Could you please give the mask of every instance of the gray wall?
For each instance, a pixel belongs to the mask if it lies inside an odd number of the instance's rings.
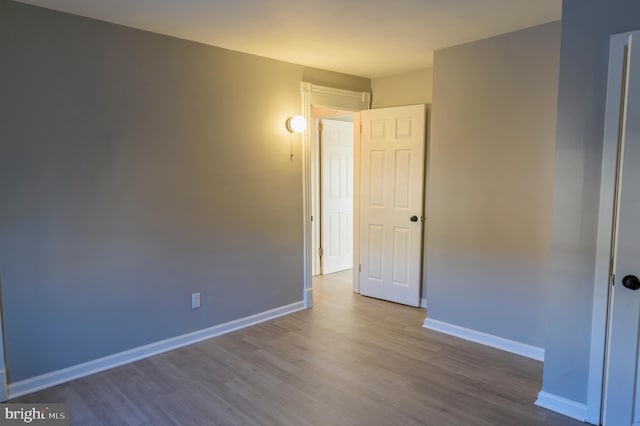
[[[424,275],[429,318],[468,328],[539,347],[544,347],[546,294],[552,206],[552,176],[555,134],[560,32],[560,22],[555,22],[435,52],[430,154],[428,169],[426,269]]]
[[[379,108],[419,104],[428,104],[432,102],[432,88],[433,68],[424,68],[419,70],[377,78],[371,80],[372,96],[372,108]]]
[[[548,320],[543,391],[586,404],[594,284],[593,279],[596,248],[596,239],[607,73],[609,38],[612,34],[640,29],[640,3],[636,0],[564,0],[563,7],[554,191],[553,224],[549,286]]]
[[[0,270],[7,363],[10,383],[120,351],[302,300],[302,188],[300,144],[295,142],[293,162],[289,160],[290,137],[284,126],[287,117],[300,112],[300,81],[356,90],[369,90],[369,80],[294,65],[6,1],[0,0],[0,118],[0,195]],[[202,309],[190,310],[190,293],[202,292]]]

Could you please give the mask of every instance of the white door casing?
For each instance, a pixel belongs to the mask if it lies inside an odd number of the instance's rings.
[[[5,353],[3,345],[4,344],[3,333],[2,321],[0,317],[0,402],[6,401],[8,397],[8,391],[7,387],[5,357]]]
[[[353,122],[324,119],[321,126],[321,152],[322,174],[321,197],[322,213],[321,217],[322,251],[322,274],[328,274],[352,268],[353,262]]]
[[[360,292],[364,295],[413,306],[420,306],[423,217],[426,110],[426,105],[407,106],[362,111],[360,206]]]
[[[319,207],[320,203],[319,178],[319,170],[320,166],[317,160],[319,157],[319,143],[320,135],[319,133],[320,119],[312,116],[310,122],[313,130],[310,134],[310,191],[310,214],[312,218],[311,252],[311,275],[315,276],[320,274],[320,260],[319,251],[320,231],[319,221],[320,214]]]
[[[608,97],[618,95],[618,117],[607,117],[605,136],[611,133],[610,128],[616,128],[617,162],[612,214],[613,218],[612,235],[610,249],[611,256],[610,269],[612,273],[609,290],[610,296],[605,377],[604,407],[602,418],[604,425],[640,425],[640,382],[639,377],[640,351],[640,289],[633,289],[634,283],[640,288],[640,280],[631,278],[640,276],[640,170],[635,166],[640,161],[640,31],[612,38],[610,61],[616,61],[620,66],[609,68],[614,71],[618,67],[620,76],[610,77]]]

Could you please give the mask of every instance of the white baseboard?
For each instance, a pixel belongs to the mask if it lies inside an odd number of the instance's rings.
[[[8,399],[8,395],[6,377],[6,369],[1,369],[0,372],[0,402],[4,402]],[[4,354],[0,354],[1,357]]]
[[[27,379],[8,385],[8,398],[14,398],[63,383],[158,354],[195,343],[282,316],[304,309],[304,302],[300,301],[295,303],[204,329],[149,344],[80,364]]]
[[[306,288],[303,297],[304,309],[309,309],[313,307],[313,288]]]
[[[422,297],[424,298],[421,298],[420,303],[420,307],[426,309],[427,307],[427,301],[426,297]]]
[[[579,403],[559,396],[542,391],[539,391],[537,400],[536,400],[535,405],[539,406],[572,418],[582,422],[585,422],[587,418],[588,408],[586,404]]]
[[[530,358],[540,361],[544,361],[544,349],[523,343],[511,340],[463,327],[429,318],[426,318],[422,327],[432,330],[440,332],[467,340]]]

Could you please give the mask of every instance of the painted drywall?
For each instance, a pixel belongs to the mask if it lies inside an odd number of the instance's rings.
[[[300,81],[355,90],[369,90],[369,80],[262,58],[26,5],[0,0],[1,115],[0,138],[0,271],[7,366],[11,383],[128,349],[302,300],[303,250],[301,150],[299,138],[293,137],[294,158],[290,161],[290,135],[285,128],[286,118],[301,111]],[[192,311],[190,301],[193,292],[201,292],[202,308]]]
[[[553,170],[560,36],[560,22],[555,22],[435,52],[427,199],[427,245],[424,276],[429,318],[537,347],[544,347],[546,295],[553,187]]]
[[[553,223],[547,316],[548,320],[543,386],[545,392],[580,403],[587,403],[587,391],[594,283],[594,264],[595,260],[603,133],[607,77],[609,37],[613,34],[640,29],[640,3],[633,0],[563,0],[562,35],[555,163]]]
[[[379,108],[419,104],[427,104],[432,102],[432,86],[433,68],[426,68],[410,72],[372,79],[371,81],[372,95],[372,108]]]

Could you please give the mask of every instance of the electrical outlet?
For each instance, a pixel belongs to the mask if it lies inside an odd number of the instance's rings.
[[[201,303],[201,297],[200,293],[193,293],[191,297],[191,303],[192,309],[195,309],[200,307]]]

